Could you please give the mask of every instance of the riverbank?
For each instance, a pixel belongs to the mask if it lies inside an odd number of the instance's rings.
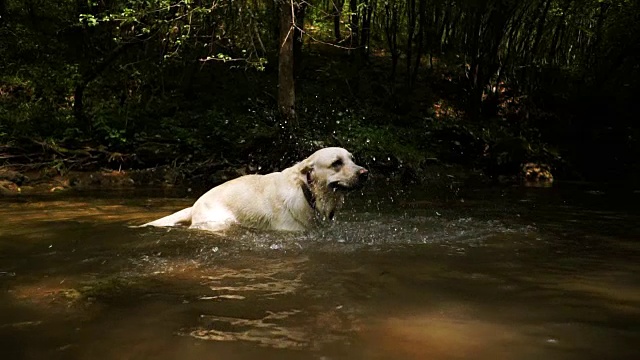
[[[21,171],[19,166],[8,166],[0,167],[0,196],[17,196],[23,194],[40,194],[92,189],[123,189],[139,187],[180,188],[207,189],[234,178],[251,173],[262,173],[249,164],[221,167],[209,173],[205,167],[194,165],[187,167],[158,166],[153,168],[122,170],[103,169],[80,171],[74,170],[62,173],[53,168]],[[458,165],[431,164],[427,169],[399,169],[395,171],[373,167],[370,182],[374,184],[383,183],[401,186],[412,185],[435,187],[452,191],[466,182],[489,183],[491,180],[479,170],[466,168]]]

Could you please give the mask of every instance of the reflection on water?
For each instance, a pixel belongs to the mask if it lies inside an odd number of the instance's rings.
[[[370,189],[361,196],[357,193],[334,226],[306,234],[287,234],[238,230],[221,235],[181,229],[128,228],[191,204],[191,198],[125,193],[105,193],[0,199],[0,345],[6,359],[200,359],[204,358],[255,359],[635,359],[640,338],[640,259],[638,193],[574,187],[567,189],[469,189],[449,198],[417,191],[385,191]]]
[[[281,321],[300,313],[300,309],[275,313],[270,312],[260,319],[252,319],[234,318],[206,315],[201,316],[202,326],[188,332],[187,335],[204,340],[229,341],[235,341],[240,340],[254,342],[258,344],[278,348],[293,348],[306,346],[307,337],[305,333],[299,330],[276,325]]]

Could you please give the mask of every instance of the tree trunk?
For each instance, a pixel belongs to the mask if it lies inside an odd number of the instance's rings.
[[[0,0],[0,25],[6,23],[7,19],[6,20],[7,15],[7,11],[6,0]]]
[[[279,130],[286,132],[290,132],[294,129],[295,115],[295,97],[294,74],[294,53],[293,49],[294,39],[292,8],[293,4],[293,0],[282,0],[280,7],[280,29],[278,79],[278,108],[282,122]]]
[[[452,21],[447,22],[447,27],[444,36],[443,45],[444,43],[443,50],[448,50],[451,44],[456,41],[456,37],[458,36],[458,30],[459,32],[458,24],[461,20],[464,12],[460,11],[456,11],[456,15],[452,17]]]
[[[421,65],[421,60],[424,49],[423,45],[424,43],[424,34],[426,30],[426,21],[427,23],[426,14],[426,0],[420,0],[419,5],[419,25],[417,37],[416,57],[413,72],[410,76],[411,76],[411,80],[410,85],[414,86],[417,80],[418,72]]]
[[[399,29],[398,16],[398,7],[396,3],[385,3],[385,20],[384,25],[385,33],[392,60],[392,65],[390,79],[391,85],[395,84],[396,73],[399,56],[399,52],[397,38]]]
[[[409,88],[411,88],[413,79],[411,75],[412,73],[413,49],[413,45],[416,25],[417,18],[416,5],[416,0],[408,0],[407,11],[407,32],[406,55],[406,68],[407,84]]]
[[[554,64],[559,64],[560,62],[556,57],[558,50],[559,44],[559,40],[563,31],[566,26],[565,21],[570,9],[573,0],[567,0],[564,5],[562,9],[562,15],[557,22],[554,31],[553,38],[551,42],[549,54],[549,61]]]
[[[601,2],[595,32],[593,36],[593,41],[589,50],[588,51],[588,55],[591,60],[591,65],[592,69],[597,70],[598,64],[598,60],[602,58],[600,50],[600,46],[601,40],[603,36],[603,26],[610,4],[605,2]]]
[[[441,25],[438,29],[434,39],[428,39],[429,43],[434,44],[438,44],[438,50],[441,55],[444,51],[444,47],[447,41],[447,34],[446,30],[451,21],[452,12],[453,4],[451,3],[447,3],[446,8]],[[429,47],[428,50],[432,54],[436,46],[432,47]]]
[[[362,59],[367,60],[369,53],[369,45],[371,29],[371,24],[374,7],[376,6],[376,0],[365,0],[365,6],[363,14],[360,44],[361,48],[360,52]]]
[[[525,4],[521,10],[519,16],[512,21],[510,28],[508,32],[506,43],[506,53],[504,57],[504,64],[509,67],[511,63],[512,55],[515,53],[514,49],[518,46],[516,42],[518,33],[521,29],[521,25],[524,17],[527,13],[530,6],[530,4]]]
[[[338,43],[341,39],[342,41],[341,32],[341,19],[342,11],[344,4],[344,0],[334,0],[333,3],[334,8],[333,9],[334,32],[335,38]]]
[[[305,0],[302,3],[294,5],[295,24],[294,35],[293,53],[294,55],[294,73],[297,74],[301,71],[302,67],[302,53],[304,42],[303,36],[304,26],[304,21],[306,13],[306,8],[308,4]]]
[[[351,16],[350,20],[351,30],[351,46],[354,47],[358,46],[359,42],[359,31],[358,24],[359,26],[358,5],[358,0],[350,0],[350,6]]]
[[[471,59],[467,72],[468,86],[468,103],[470,116],[473,120],[477,120],[479,118],[482,99],[482,87],[481,80],[483,76],[482,71],[484,70],[481,65],[482,50],[481,47],[481,30],[482,20],[484,13],[484,9],[478,9],[473,12],[472,28],[468,36],[471,36],[470,45],[467,49],[467,54]]]
[[[551,4],[551,0],[547,0],[541,15],[539,19],[537,28],[536,32],[536,36],[530,53],[530,57],[528,63],[536,60],[537,54],[537,50],[541,41],[548,12]]]

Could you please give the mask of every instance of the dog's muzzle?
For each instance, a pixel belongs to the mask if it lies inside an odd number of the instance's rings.
[[[341,181],[343,180],[332,182],[328,184],[331,189],[347,191],[357,189],[363,186],[364,182],[368,179],[369,172],[366,168],[359,167],[356,171],[354,177],[348,181]]]

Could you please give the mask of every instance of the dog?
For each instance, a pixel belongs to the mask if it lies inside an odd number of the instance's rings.
[[[352,154],[343,148],[329,147],[317,151],[302,161],[281,171],[264,175],[252,174],[233,179],[213,188],[203,195],[190,207],[140,226],[151,226],[164,227],[187,225],[191,228],[217,232],[225,230],[235,225],[257,229],[285,231],[303,231],[333,220],[335,213],[343,203],[346,192],[361,187],[368,177],[368,170],[354,162]]]

